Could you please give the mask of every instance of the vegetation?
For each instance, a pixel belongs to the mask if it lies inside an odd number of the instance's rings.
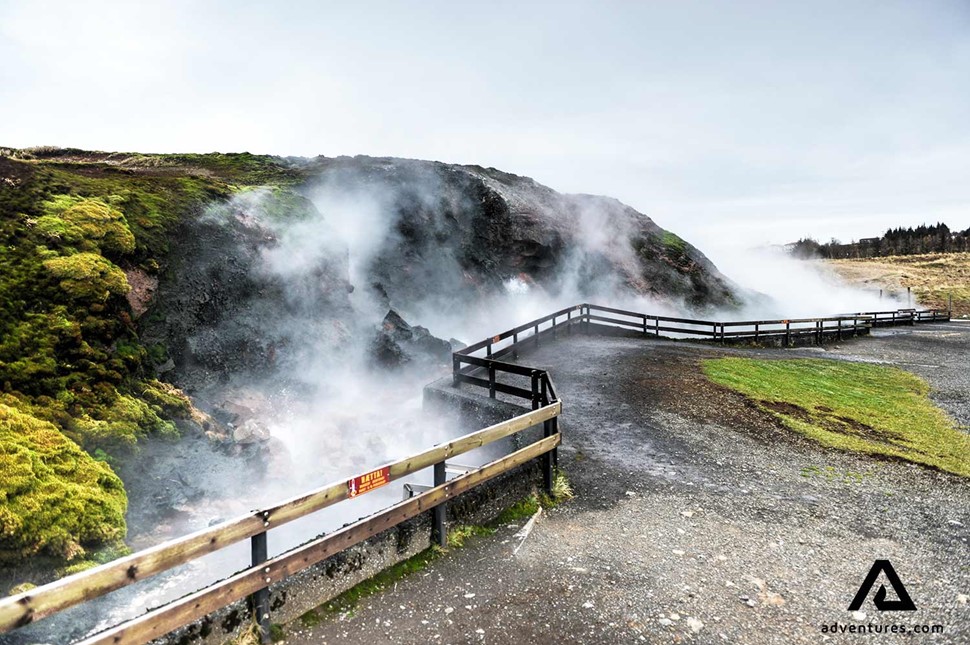
[[[314,620],[320,621],[319,609],[331,613],[345,613],[352,612],[362,600],[385,589],[401,579],[424,569],[432,562],[445,552],[439,547],[433,546],[380,572],[374,576],[354,586],[316,610],[312,610],[301,616],[301,622],[305,625],[312,624]]]
[[[147,436],[177,438],[175,419],[188,417],[194,412],[186,396],[153,378],[153,365],[163,362],[164,348],[143,346],[127,295],[130,287],[125,272],[137,269],[156,276],[164,269],[174,228],[184,218],[246,186],[266,183],[287,184],[298,175],[281,160],[253,155],[135,155],[46,148],[20,150],[0,149],[0,465],[0,558],[9,561],[42,552],[73,560],[89,546],[124,538],[125,492],[109,465]],[[75,560],[70,567],[88,566]]]
[[[966,252],[970,251],[970,228],[964,231],[953,232],[946,224],[939,223],[930,226],[922,225],[916,227],[888,229],[881,238],[866,238],[846,244],[834,238],[825,244],[810,238],[801,239],[789,246],[794,257],[835,259],[842,258],[864,258],[933,253]]]
[[[882,258],[829,260],[825,263],[832,268],[845,280],[862,288],[881,289],[888,295],[906,295],[907,288],[911,289],[915,304],[941,309],[948,309],[952,298],[953,316],[958,317],[970,317],[970,253],[939,254],[896,256]]]
[[[928,399],[929,387],[922,379],[897,368],[868,364],[816,359],[770,360],[739,358],[723,358],[704,361],[703,370],[713,382],[742,393],[789,428],[830,447],[907,460],[964,476],[970,476],[970,436],[955,427],[953,421]]]
[[[124,516],[127,506],[127,499],[121,482],[106,464],[96,461],[61,433],[53,424],[40,420],[9,405],[0,402],[0,471],[4,474],[0,489],[0,561],[7,562],[42,552],[72,560],[86,553],[84,545],[108,542],[122,538],[126,529]]]

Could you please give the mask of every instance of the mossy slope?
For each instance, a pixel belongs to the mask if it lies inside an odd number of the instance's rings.
[[[143,346],[136,319],[125,296],[129,292],[128,271],[158,276],[164,269],[173,231],[180,221],[243,186],[266,182],[285,184],[294,178],[279,160],[251,155],[125,155],[57,149],[0,150],[0,416],[0,561],[9,562],[41,552],[71,560],[87,546],[124,538],[126,498],[122,484],[105,461],[95,461],[88,452],[108,460],[134,448],[146,436],[178,437],[175,419],[191,417],[192,407],[185,395],[154,378],[153,364],[165,359],[163,348]]]

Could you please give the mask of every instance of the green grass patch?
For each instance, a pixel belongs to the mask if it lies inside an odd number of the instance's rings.
[[[964,476],[970,476],[970,437],[956,428],[952,420],[929,400],[929,385],[919,377],[894,367],[818,359],[765,360],[742,358],[722,358],[704,361],[702,370],[713,382],[744,394],[791,429],[830,447],[903,459]]]
[[[417,554],[382,571],[373,577],[354,586],[319,608],[301,616],[300,620],[304,625],[315,620],[309,615],[321,611],[332,613],[352,613],[362,600],[383,590],[405,577],[423,570],[445,552],[439,547],[433,546]]]
[[[454,527],[448,532],[447,539],[448,546],[454,548],[461,548],[469,538],[476,537],[486,537],[495,533],[495,529],[489,527],[477,525],[459,525]]]
[[[533,494],[517,502],[503,511],[495,520],[495,524],[506,524],[526,520],[536,513],[540,507],[539,495]]]

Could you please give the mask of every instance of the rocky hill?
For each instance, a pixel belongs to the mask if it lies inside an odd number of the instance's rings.
[[[297,385],[322,355],[360,362],[387,352],[373,350],[383,322],[396,321],[391,339],[416,338],[440,355],[443,345],[420,327],[437,314],[486,313],[490,304],[518,287],[561,298],[643,294],[695,309],[730,306],[737,298],[731,285],[698,250],[633,209],[606,197],[560,194],[531,180],[492,169],[399,159],[351,158],[279,158],[245,154],[149,155],[42,148],[25,150],[0,149],[0,471],[0,561],[13,562],[39,553],[77,561],[87,550],[124,537],[126,497],[116,474],[144,442],[191,437],[238,450],[261,437],[257,429],[240,432],[251,409],[239,404],[238,388],[283,379]]]

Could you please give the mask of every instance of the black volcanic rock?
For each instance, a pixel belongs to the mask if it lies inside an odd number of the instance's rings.
[[[312,177],[308,194],[340,195],[343,200],[367,202],[385,215],[377,252],[367,268],[375,294],[391,306],[412,312],[415,302],[446,309],[475,298],[501,292],[506,281],[517,279],[555,293],[574,291],[587,296],[637,293],[700,309],[736,304],[731,284],[699,250],[654,223],[650,218],[614,199],[599,196],[561,194],[532,180],[489,168],[390,158],[344,157],[334,159],[318,158],[302,169]],[[326,217],[342,217],[341,213],[324,212]]]
[[[389,310],[371,345],[371,356],[380,365],[386,367],[396,367],[416,360],[433,363],[445,363],[449,361],[452,351],[451,343],[435,337],[423,326],[411,326],[395,310]]]

